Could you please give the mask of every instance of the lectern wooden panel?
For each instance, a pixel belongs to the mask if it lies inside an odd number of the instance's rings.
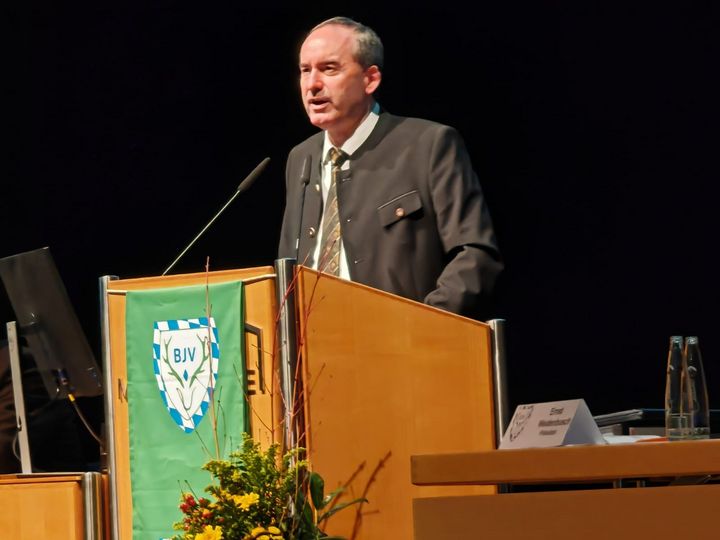
[[[252,434],[255,440],[266,446],[275,440],[274,432],[280,419],[276,413],[280,406],[278,392],[271,391],[274,383],[272,379],[276,370],[273,364],[273,352],[276,309],[274,269],[270,267],[171,276],[116,280],[110,282],[107,296],[110,370],[109,398],[111,406],[114,443],[111,458],[111,497],[117,509],[117,531],[120,539],[130,539],[132,535],[132,505],[130,479],[128,408],[125,391],[126,379],[125,290],[142,290],[226,282],[237,280],[247,280],[245,290],[246,360],[249,375],[248,379]],[[259,367],[267,376],[262,386],[257,377]],[[248,325],[261,332],[253,333]],[[262,334],[262,344],[257,338]]]
[[[300,334],[306,404],[307,445],[313,466],[326,480],[326,492],[349,482],[346,498],[366,496],[370,503],[362,506],[358,539],[376,540],[381,538],[412,539],[412,498],[447,494],[444,488],[411,486],[410,459],[411,454],[489,450],[494,447],[491,332],[487,325],[366,287],[300,268],[298,277]],[[356,525],[356,511],[347,508],[332,518],[328,531],[350,538]],[[454,494],[495,493],[493,486],[454,487]]]

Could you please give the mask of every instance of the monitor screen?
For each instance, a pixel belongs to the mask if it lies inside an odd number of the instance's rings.
[[[0,259],[0,274],[15,314],[19,333],[24,339],[37,366],[46,389],[51,398],[67,397],[67,387],[76,396],[97,396],[102,394],[102,378],[96,361],[66,291],[49,249],[47,247]],[[63,378],[68,386],[62,384]]]

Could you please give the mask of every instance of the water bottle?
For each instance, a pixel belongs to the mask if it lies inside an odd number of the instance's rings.
[[[689,377],[683,375],[683,371],[686,371],[685,355],[683,353],[683,336],[671,336],[667,362],[665,402],[665,427],[666,437],[670,440],[689,439],[692,415],[689,387]]]
[[[692,403],[693,412],[690,433],[691,438],[709,438],[710,432],[709,403],[706,382],[699,345],[698,337],[694,336],[688,336],[685,341],[684,353],[688,383],[688,387]]]

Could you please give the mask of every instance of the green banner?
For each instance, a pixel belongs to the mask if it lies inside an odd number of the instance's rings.
[[[198,495],[210,482],[211,476],[200,468],[207,460],[216,456],[216,440],[220,457],[225,457],[241,442],[241,433],[249,428],[244,389],[245,385],[242,281],[221,284],[142,291],[128,291],[126,301],[127,363],[131,483],[134,540],[156,540],[174,535],[172,524],[182,518],[178,507],[181,489],[188,490],[188,483]],[[211,306],[209,319],[206,312],[207,300]]]

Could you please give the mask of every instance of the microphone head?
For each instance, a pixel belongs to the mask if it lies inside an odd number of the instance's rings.
[[[312,159],[312,155],[307,155],[304,160],[300,178],[301,182],[303,186],[307,186],[310,180]]]
[[[270,162],[270,158],[267,157],[261,161],[255,168],[239,185],[237,189],[237,193],[241,193],[249,188],[254,182],[261,174]]]

